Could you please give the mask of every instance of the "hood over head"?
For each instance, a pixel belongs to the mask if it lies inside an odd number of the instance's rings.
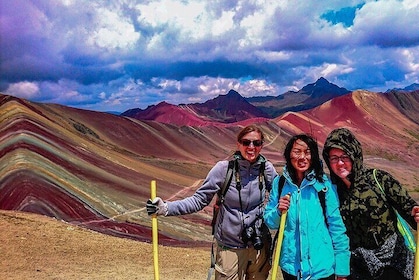
[[[328,136],[325,142],[323,150],[323,157],[330,171],[330,175],[333,183],[338,182],[339,177],[334,174],[331,170],[329,160],[329,151],[333,148],[337,148],[342,150],[351,158],[353,166],[352,167],[352,171],[348,179],[352,182],[363,169],[363,159],[362,148],[360,143],[349,129],[345,128],[337,128],[332,131]]]

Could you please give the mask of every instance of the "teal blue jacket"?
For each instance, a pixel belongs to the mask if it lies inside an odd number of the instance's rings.
[[[279,265],[281,269],[290,274],[296,276],[300,274],[304,280],[309,276],[313,279],[325,278],[333,274],[340,276],[348,276],[350,272],[350,259],[349,242],[344,224],[339,211],[339,203],[336,188],[325,175],[323,183],[318,181],[311,172],[303,180],[300,188],[292,182],[285,167],[282,175],[286,178],[280,197],[291,194],[290,203],[286,221]],[[272,188],[264,214],[265,222],[270,229],[278,229],[281,215],[278,209],[279,198],[278,189],[279,175],[273,181]],[[326,213],[328,226],[326,225],[324,213],[318,195],[318,191],[325,191]]]

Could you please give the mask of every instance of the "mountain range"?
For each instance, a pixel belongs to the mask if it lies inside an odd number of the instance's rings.
[[[125,111],[120,115],[135,118],[141,120],[153,120],[165,123],[170,123],[178,125],[193,125],[195,126],[206,125],[211,122],[228,123],[232,123],[252,118],[263,118],[270,119],[275,118],[286,112],[291,111],[296,112],[313,108],[333,98],[344,95],[351,91],[328,82],[325,78],[321,77],[314,83],[306,85],[300,91],[289,91],[277,96],[242,97],[239,93],[234,90],[230,90],[226,95],[220,95],[215,98],[202,103],[173,105],[165,102],[150,106],[144,110],[137,108]]]
[[[301,96],[283,98],[284,107],[320,104],[302,111],[288,110],[275,117],[265,109],[272,100],[279,102],[277,98],[256,101],[252,98],[243,98],[239,93],[232,91],[202,104],[174,105],[163,103],[142,110],[132,109],[120,115],[77,109],[55,104],[38,103],[0,93],[0,209],[30,212],[45,215],[107,234],[150,242],[150,220],[145,210],[145,202],[150,196],[150,184],[155,179],[157,186],[157,194],[166,200],[180,199],[193,194],[215,162],[228,158],[236,148],[236,134],[245,124],[256,123],[264,131],[266,139],[262,152],[274,165],[280,173],[284,162],[282,153],[286,143],[291,136],[298,133],[309,133],[317,139],[320,149],[328,133],[336,127],[347,127],[354,132],[362,144],[366,166],[385,169],[396,177],[419,202],[419,194],[417,189],[419,162],[419,90],[392,90],[381,94],[362,90],[344,93],[345,89],[323,96],[318,89],[330,86],[322,78],[298,92],[288,94]],[[210,223],[213,211],[210,205],[197,213],[183,216],[159,218],[160,240],[162,244],[177,246],[208,245],[211,241]],[[302,100],[298,105],[289,104],[291,99]]]
[[[233,123],[255,118],[266,119],[273,119],[287,112],[298,112],[314,108],[336,97],[342,96],[352,92],[329,82],[325,78],[321,77],[314,83],[306,85],[300,91],[291,91],[275,96],[244,97],[234,90],[230,90],[226,95],[220,95],[215,98],[202,103],[173,105],[166,102],[162,102],[156,105],[152,105],[143,110],[138,108],[127,110],[119,115],[134,118],[140,120],[151,120],[165,123],[178,125],[201,126],[213,124]],[[408,107],[414,106],[416,102],[414,93],[407,97],[414,100],[397,100],[398,96],[419,90],[419,84],[413,84],[403,89],[395,89],[389,90],[383,94],[391,100],[394,106],[398,106],[398,109],[408,114],[412,114],[416,110]],[[414,113],[410,118],[415,122],[418,118]],[[406,105],[408,109],[404,110]]]
[[[120,115],[141,120],[152,120],[164,123],[168,123],[178,125],[201,126],[218,123],[233,123],[254,118],[262,118],[269,119],[271,116],[255,106],[251,104],[236,91],[231,90],[225,95],[220,95],[213,99],[201,104],[181,104],[177,106],[164,102],[150,106],[144,110],[138,108],[129,110]]]

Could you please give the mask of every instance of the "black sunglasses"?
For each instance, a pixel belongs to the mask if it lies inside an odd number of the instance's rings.
[[[254,146],[256,147],[260,147],[263,143],[263,141],[261,140],[253,140],[243,139],[238,142],[240,143],[244,146],[249,146],[253,143]]]

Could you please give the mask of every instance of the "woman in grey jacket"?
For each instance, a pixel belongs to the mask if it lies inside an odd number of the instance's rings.
[[[350,257],[349,246],[349,241],[343,221],[339,211],[339,204],[335,186],[330,182],[324,173],[320,158],[317,144],[313,138],[304,134],[293,136],[285,148],[284,155],[286,162],[283,173],[285,180],[283,187],[279,188],[279,177],[275,178],[264,216],[266,224],[272,229],[278,229],[282,211],[287,210],[286,221],[280,258],[280,264],[284,280],[305,279],[317,280],[321,279],[328,280],[345,280],[350,273],[349,264]]]
[[[265,192],[271,188],[273,179],[277,174],[271,162],[267,161],[260,153],[263,146],[264,136],[261,130],[253,124],[242,129],[237,136],[237,151],[234,155],[234,170],[231,182],[225,195],[215,222],[214,235],[216,242],[216,255],[215,280],[267,279],[270,268],[269,258],[270,234],[263,222],[263,211]],[[214,196],[221,190],[226,177],[229,164],[228,159],[219,162],[211,169],[202,185],[192,196],[178,201],[166,202],[157,196],[153,201],[147,201],[147,210],[149,214],[172,216],[194,213],[201,210],[210,203]]]

